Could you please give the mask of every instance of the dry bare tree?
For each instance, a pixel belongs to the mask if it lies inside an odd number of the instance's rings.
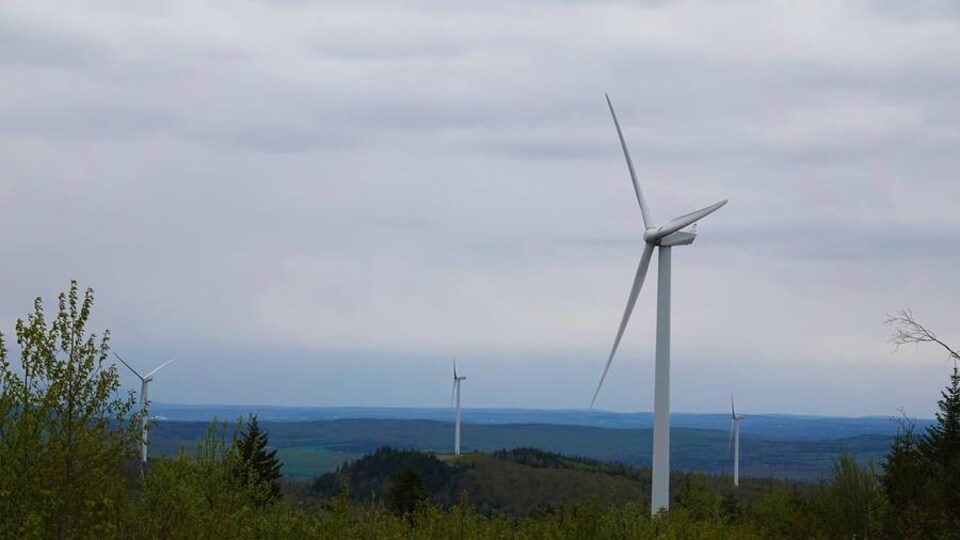
[[[895,325],[895,332],[888,341],[898,347],[911,344],[918,346],[922,343],[935,343],[944,348],[955,362],[960,361],[960,353],[943,342],[930,330],[917,321],[910,309],[901,309],[894,316],[888,315],[885,324]]]

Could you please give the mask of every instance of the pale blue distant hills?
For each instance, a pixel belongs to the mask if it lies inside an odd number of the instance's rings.
[[[328,407],[265,406],[261,405],[196,405],[153,403],[150,414],[170,421],[205,422],[216,418],[220,420],[233,420],[251,413],[257,414],[260,420],[270,422],[301,422],[348,419],[376,419],[452,421],[453,411],[447,408]],[[748,414],[740,428],[744,435],[770,440],[819,440],[849,438],[863,435],[894,436],[901,425],[895,416],[840,417],[774,414]],[[537,424],[583,426],[625,429],[652,429],[652,413],[622,413],[598,410],[593,411],[572,409],[562,410],[467,408],[462,411],[464,423],[493,425],[514,424]],[[731,420],[728,414],[671,413],[671,427],[727,431]],[[928,419],[916,419],[917,426],[922,428],[933,422]]]

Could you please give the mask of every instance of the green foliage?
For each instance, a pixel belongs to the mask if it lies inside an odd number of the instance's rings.
[[[424,488],[422,478],[417,472],[410,469],[405,469],[393,477],[389,491],[389,505],[391,510],[398,515],[409,515],[421,507],[427,501],[427,493]]]
[[[244,431],[236,442],[236,449],[238,453],[239,465],[235,472],[243,485],[265,485],[267,495],[260,503],[265,504],[281,498],[280,483],[281,475],[280,471],[281,465],[276,456],[276,450],[268,450],[268,435],[259,428],[256,416],[251,414],[248,419]]]
[[[573,469],[600,473],[634,479],[646,483],[651,483],[650,469],[636,467],[617,462],[606,462],[587,458],[567,456],[530,447],[498,450],[492,454],[497,459],[508,461],[536,468]]]
[[[481,512],[487,514],[498,512],[519,516],[577,503],[596,497],[605,505],[647,500],[649,489],[649,470],[568,457],[533,449],[506,450],[490,455],[477,453],[465,455],[456,460],[444,460],[434,455],[410,450],[398,450],[385,447],[346,465],[336,472],[320,476],[314,483],[314,491],[329,498],[338,492],[339,479],[346,476],[351,483],[351,499],[358,502],[389,501],[390,480],[407,469],[419,474],[431,502],[445,508],[455,506],[464,490],[468,493],[470,502]]]
[[[768,538],[809,538],[814,536],[801,534],[805,530],[811,528],[806,526],[809,521],[809,515],[804,508],[804,500],[794,491],[775,489],[766,492],[755,501],[744,509],[742,521],[753,523],[759,530],[763,530]]]
[[[676,504],[685,509],[690,517],[695,520],[701,521],[716,522],[721,520],[721,514],[723,499],[721,495],[711,488],[705,475],[694,473],[683,476],[677,493],[675,497]]]
[[[276,520],[286,521],[297,516],[288,515],[289,509],[266,509],[262,503],[270,498],[270,484],[263,482],[251,482],[248,476],[236,474],[245,465],[238,450],[237,427],[228,441],[228,426],[214,421],[192,455],[182,452],[178,458],[154,460],[146,473],[141,491],[132,504],[129,514],[135,520],[127,525],[137,538],[248,537],[251,531],[262,533],[272,530]]]
[[[16,342],[20,350],[19,370],[7,358],[7,351],[0,334],[0,537],[72,537],[99,531],[107,535],[116,530],[115,512],[125,501],[125,464],[135,455],[139,434],[136,428],[139,418],[130,414],[135,404],[135,396],[118,397],[120,382],[116,366],[106,364],[109,350],[109,332],[105,331],[102,338],[86,332],[93,304],[93,290],[87,289],[81,298],[75,280],[67,293],[59,294],[57,313],[52,321],[47,320],[41,298],[35,299],[33,313],[15,323]]]
[[[880,525],[879,514],[882,502],[877,475],[872,464],[862,467],[849,454],[841,453],[834,466],[831,482],[821,486],[815,493],[815,514],[821,520],[823,528],[833,537],[856,538],[875,538],[880,536]]]
[[[345,476],[349,478],[351,488],[350,497],[355,501],[386,500],[391,479],[406,470],[415,471],[420,477],[426,491],[431,494],[434,502],[446,505],[451,504],[455,499],[463,468],[446,464],[433,455],[411,450],[399,450],[381,446],[374,452],[346,465],[335,472],[320,476],[314,483],[314,490],[321,495],[331,496],[339,491],[341,477]]]
[[[460,458],[458,465],[465,469],[458,489],[467,491],[473,504],[484,514],[503,513],[516,516],[524,516],[553,511],[561,507],[582,504],[594,499],[603,506],[620,505],[632,501],[647,501],[649,490],[647,484],[631,478],[587,470],[577,460],[559,457],[557,463],[568,463],[564,465],[545,467],[532,467],[511,460],[483,454],[471,454]]]
[[[929,426],[923,435],[916,434],[913,425],[905,423],[900,433],[892,443],[891,450],[884,464],[881,482],[888,506],[884,521],[885,531],[888,536],[937,538],[941,536],[940,531],[960,530],[960,448],[960,372],[955,365],[948,386],[942,391],[935,425]]]
[[[960,372],[955,361],[954,368],[950,378],[950,383],[941,393],[941,398],[938,402],[937,422],[928,428],[926,433],[919,441],[919,450],[929,462],[934,471],[932,475],[931,490],[935,495],[935,506],[943,526],[955,530],[960,530]]]
[[[925,515],[932,502],[927,486],[932,469],[918,448],[919,441],[912,423],[902,422],[901,431],[892,443],[890,453],[883,465],[880,481],[887,505],[884,526],[886,534],[891,537],[908,538],[913,534],[928,531],[927,519]]]

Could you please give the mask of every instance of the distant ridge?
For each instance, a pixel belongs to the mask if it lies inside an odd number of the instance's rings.
[[[453,426],[449,421],[380,419],[361,419],[261,422],[261,426],[268,431],[270,444],[277,448],[286,476],[305,478],[333,470],[344,462],[374,451],[381,446],[444,453],[452,452]],[[652,430],[647,429],[528,423],[493,424],[467,423],[462,431],[464,452],[479,451],[488,452],[519,447],[529,447],[608,462],[620,462],[641,467],[649,466],[652,444]],[[834,460],[843,449],[861,461],[876,460],[889,451],[891,436],[868,434],[829,439],[777,440],[741,434],[742,476],[816,480],[827,475]],[[674,444],[672,458],[677,470],[726,474],[731,464],[727,451],[728,435],[726,430],[716,430],[677,427],[670,429]],[[154,428],[152,436],[157,454],[177,454],[181,447],[194,448],[196,440],[202,437],[208,425],[206,421],[189,422],[161,421]]]
[[[153,403],[151,414],[172,421],[198,421],[207,422],[213,419],[233,420],[253,412],[263,421],[280,422],[349,419],[376,419],[453,421],[453,412],[447,408],[327,407],[266,406],[262,405],[193,405]],[[803,440],[836,439],[862,435],[894,436],[900,427],[894,416],[839,417],[783,414],[751,414],[749,422],[743,422],[741,434],[775,440]],[[573,409],[543,410],[531,409],[463,408],[463,422],[474,424],[550,424],[632,429],[648,429],[652,427],[652,413],[622,413],[598,410],[592,411]],[[724,413],[712,414],[684,413],[671,413],[672,427],[718,430],[729,430],[729,416]],[[929,419],[917,419],[917,427],[923,427],[933,422]]]

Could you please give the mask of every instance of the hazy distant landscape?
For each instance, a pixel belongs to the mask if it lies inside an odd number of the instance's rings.
[[[448,408],[341,407],[308,407],[241,405],[194,405],[154,403],[152,407],[153,415],[169,421],[207,422],[214,419],[231,420],[254,413],[263,421],[278,422],[355,419],[433,420],[443,422],[451,421],[453,412]],[[777,414],[753,414],[742,424],[741,433],[767,439],[801,440],[843,438],[861,435],[896,435],[898,427],[898,416],[876,416],[854,417]],[[631,429],[652,429],[652,414],[648,412],[636,413],[623,413],[598,410],[568,409],[554,410],[495,408],[463,408],[463,421],[472,424],[553,424]],[[671,427],[729,430],[730,418],[728,413],[710,414],[672,412]],[[929,425],[931,419],[910,419],[916,421],[918,426]]]
[[[158,454],[175,455],[181,447],[192,449],[213,418],[231,422],[252,412],[258,415],[284,465],[283,474],[290,478],[306,478],[329,472],[346,462],[384,446],[449,453],[453,428],[450,410],[409,408],[213,406],[156,404],[153,411],[163,419],[152,432],[152,446]],[[465,409],[464,413],[463,450],[488,452],[518,447],[534,447],[566,455],[620,462],[636,466],[650,466],[652,416],[648,413],[631,414],[581,410]],[[855,418],[782,415],[754,415],[744,422],[741,435],[741,474],[748,476],[786,478],[814,481],[826,476],[841,449],[865,463],[885,455],[899,426],[895,419],[875,417]],[[673,467],[678,470],[728,474],[731,466],[728,414],[672,414]],[[930,421],[917,421],[924,427]]]

